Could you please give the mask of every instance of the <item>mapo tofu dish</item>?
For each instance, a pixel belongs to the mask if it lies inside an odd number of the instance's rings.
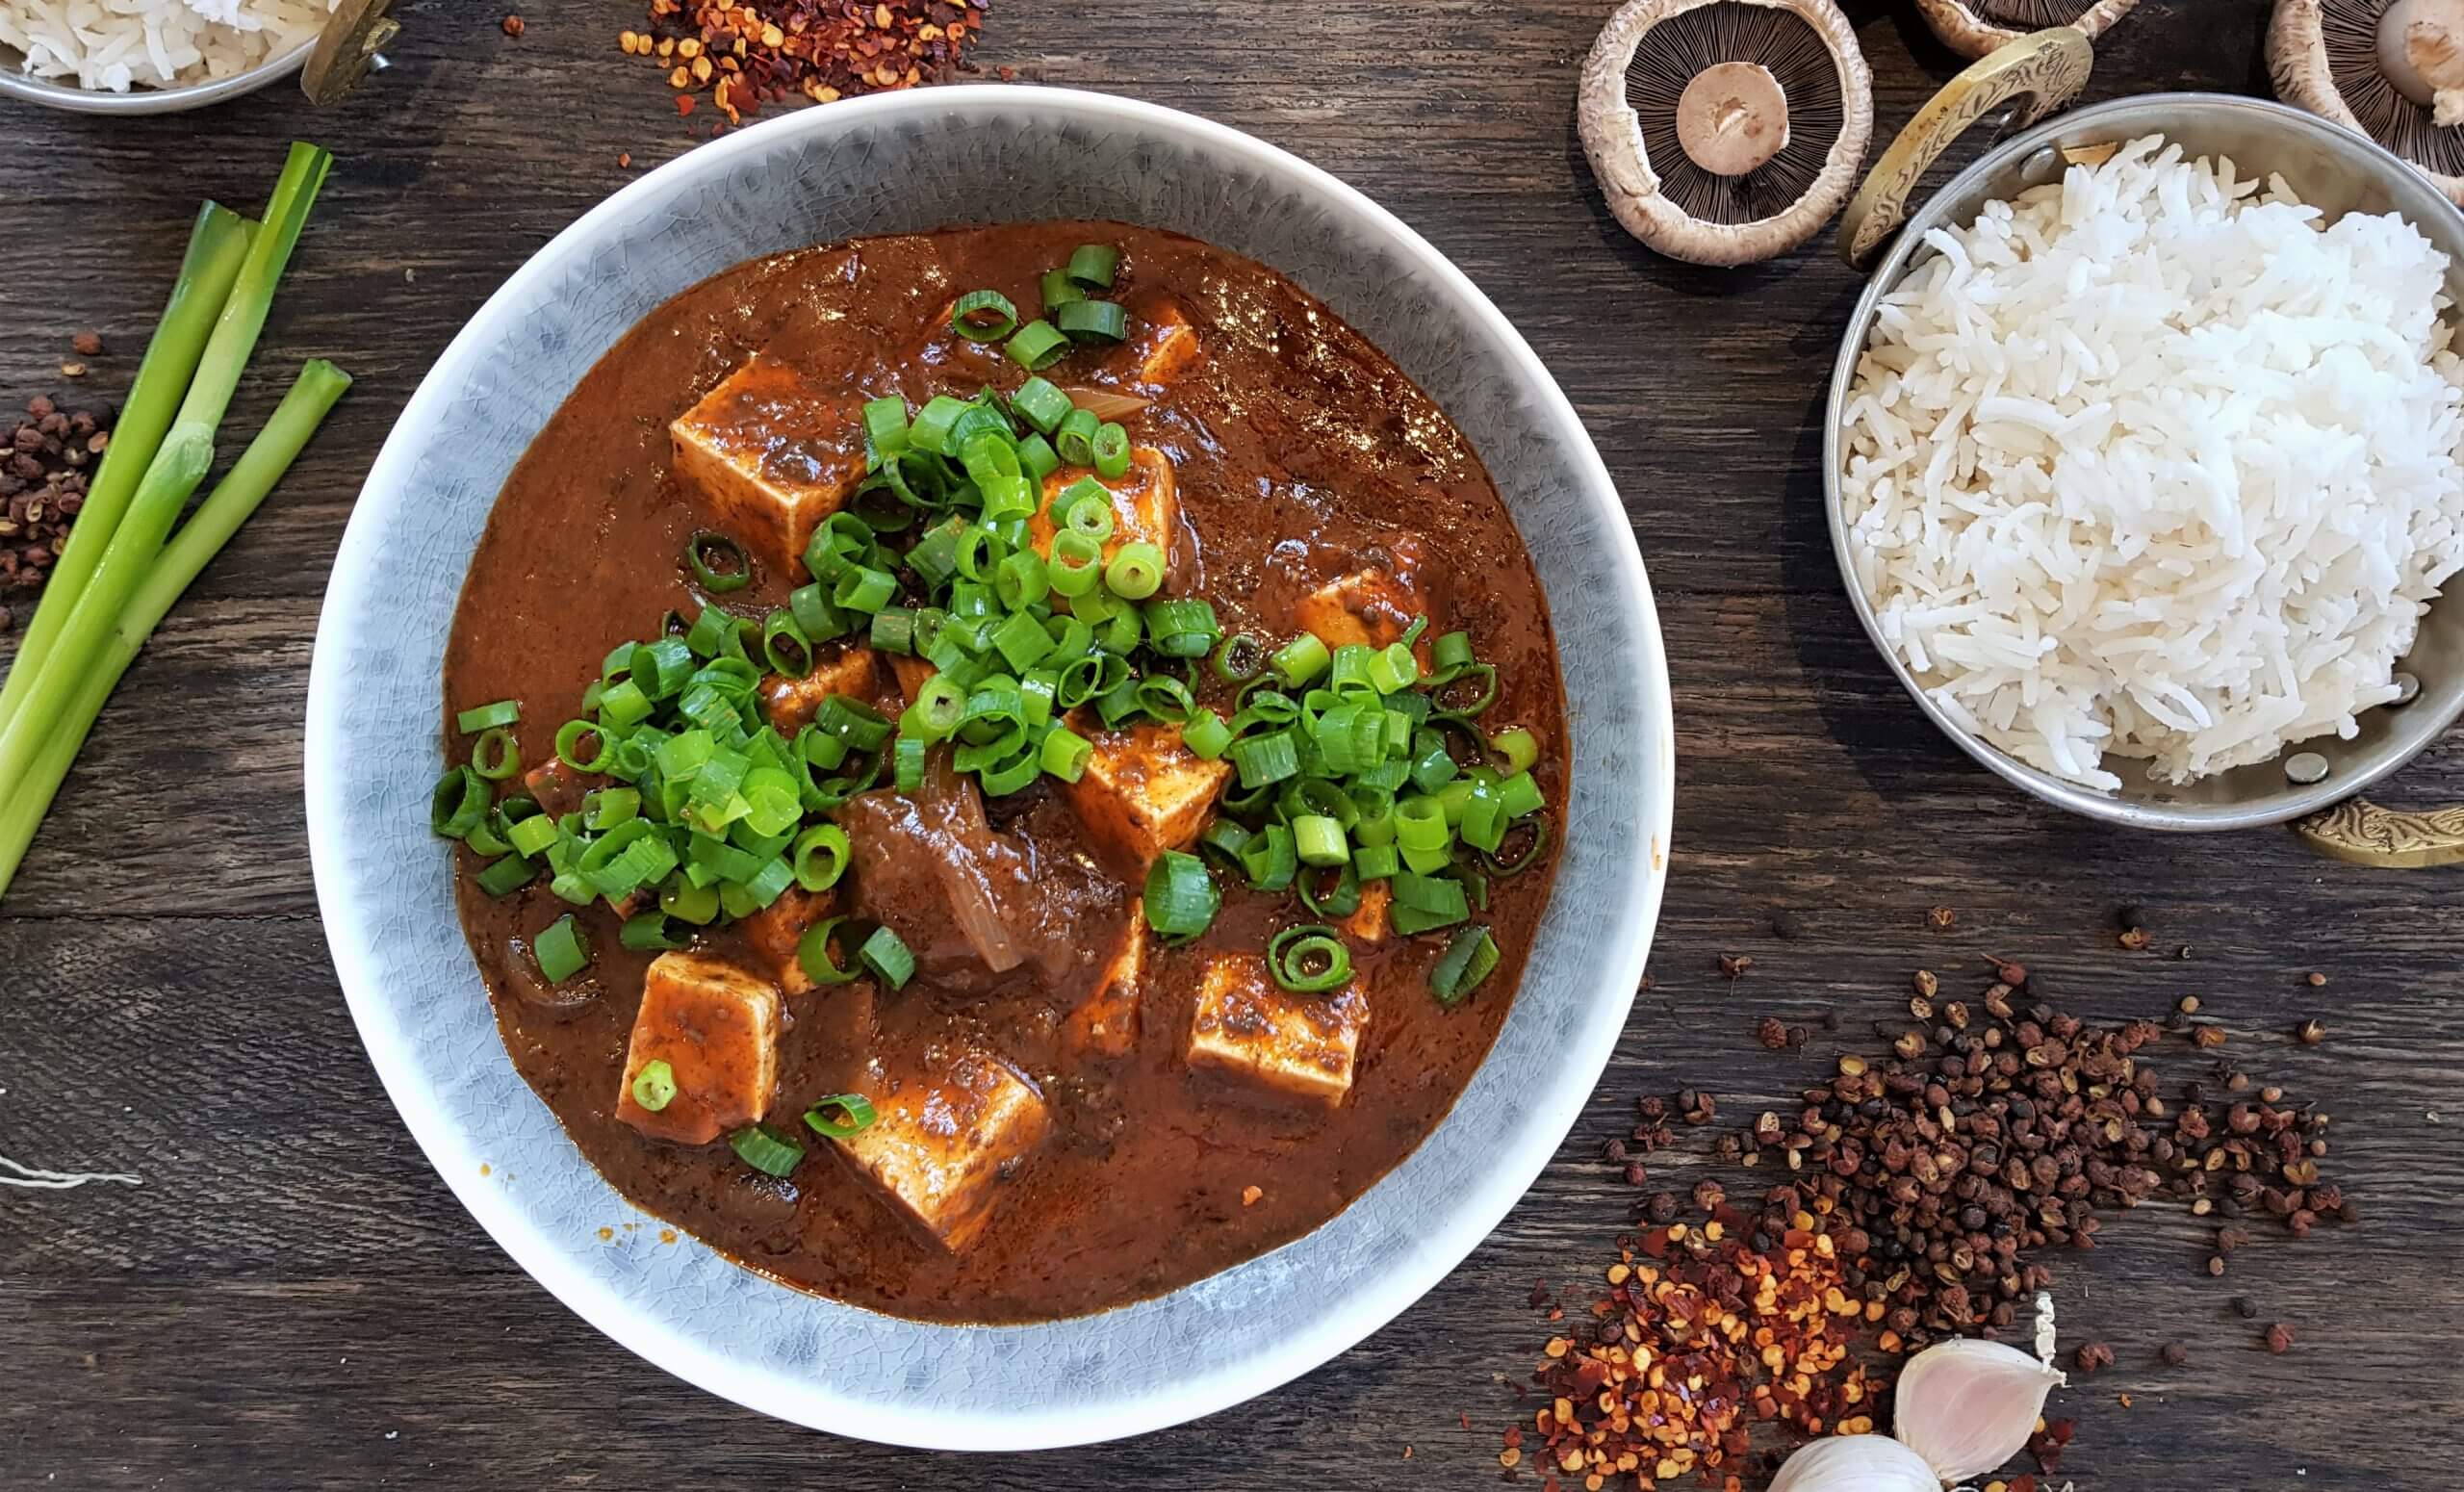
[[[1289,1242],[1327,1221],[1398,1164],[1445,1118],[1500,1030],[1550,891],[1566,785],[1563,707],[1548,611],[1528,558],[1478,457],[1435,405],[1353,330],[1272,270],[1182,237],[1081,221],[864,239],[744,264],[682,293],[625,336],[568,397],[503,487],[464,585],[444,671],[444,749],[432,827],[457,843],[460,910],[512,1060],[593,1164],[628,1199],[774,1278],[893,1315],[955,1323],[1055,1320],[1157,1296]]]

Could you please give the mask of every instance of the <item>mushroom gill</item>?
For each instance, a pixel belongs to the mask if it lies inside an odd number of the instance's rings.
[[[2271,70],[2282,99],[2364,134],[2419,167],[2454,200],[2464,201],[2464,0],[2279,0],[2269,39]]]
[[[1586,151],[1619,222],[1656,250],[1692,262],[1731,266],[1770,258],[1810,238],[1843,203],[1871,135],[1870,77],[1848,24],[1830,0],[1631,0],[1609,21],[1584,68],[1578,115]]]
[[[1946,44],[1968,58],[1980,58],[2032,32],[2058,26],[2072,26],[2093,39],[2135,7],[2139,0],[1917,0],[1917,5],[1932,30]]]

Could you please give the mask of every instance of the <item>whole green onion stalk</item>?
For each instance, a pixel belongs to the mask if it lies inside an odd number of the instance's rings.
[[[135,482],[115,486],[95,540],[88,536],[69,590],[46,598],[37,615],[55,618],[22,650],[7,683],[13,703],[0,717],[0,893],[126,660],[111,666],[124,646],[129,657],[195,572],[229,534],[191,523],[198,542],[167,555],[165,541],[213,464],[214,437],[265,322],[273,294],[332,159],[320,147],[295,143],[262,222],[252,233],[240,226],[245,251],[226,278],[222,267],[234,230],[210,211],[202,215],[183,274],[188,292],[176,291],[162,330],[177,335],[174,346],[149,349],[130,404],[146,399],[138,444],[160,427],[160,440]],[[228,287],[198,354],[186,351],[212,279],[224,279]],[[252,509],[265,494],[225,481],[235,503]],[[166,427],[158,424],[158,411],[174,386],[186,389]],[[287,456],[268,475],[265,461],[253,468],[268,487]],[[86,536],[92,500],[71,535]],[[340,374],[318,374],[316,390]],[[211,237],[207,251],[196,248],[197,236]],[[296,435],[303,443],[313,419]]]
[[[146,350],[120,417],[64,551],[57,559],[0,693],[0,724],[13,719],[101,559],[122,517],[170,426],[248,251],[254,223],[209,200],[199,210],[173,291]]]
[[[266,498],[352,380],[330,361],[307,362],[266,426],[167,546],[82,674],[66,708],[54,719],[26,778],[16,782],[0,806],[0,890],[5,890],[106,701],[151,633],[190,583]]]

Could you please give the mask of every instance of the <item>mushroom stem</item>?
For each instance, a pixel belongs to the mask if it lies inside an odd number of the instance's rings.
[[[1767,164],[1785,148],[1790,138],[1785,91],[1770,68],[1752,62],[1726,62],[1708,67],[1691,80],[1680,100],[1675,123],[1679,141],[1686,155],[1703,169],[1723,177],[1742,176]]]
[[[2379,25],[2377,54],[2382,70],[2399,91],[2418,105],[2433,108],[2435,122],[2441,126],[2464,122],[2464,0],[2395,0],[2384,13]]]

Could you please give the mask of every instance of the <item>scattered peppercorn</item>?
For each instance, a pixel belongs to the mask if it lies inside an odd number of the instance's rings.
[[[71,341],[72,350],[81,357],[95,357],[103,354],[104,347],[102,339],[98,333],[89,330],[73,334]]]
[[[1958,914],[1954,909],[1944,906],[1938,906],[1930,910],[1928,916],[1928,924],[1934,931],[1947,931],[1956,926]]]
[[[1740,977],[1753,966],[1754,960],[1749,955],[1722,954],[1717,958],[1717,966],[1720,973],[1733,982]]]
[[[51,398],[38,397],[29,402],[24,418],[11,426],[0,446],[0,593],[38,591],[65,544],[75,517],[84,505],[90,475],[110,442],[100,417],[91,410],[64,411]]]
[[[2110,1347],[2099,1341],[2092,1341],[2079,1347],[2074,1353],[2074,1362],[2081,1374],[2093,1374],[2114,1363],[2114,1354]]]
[[[2264,1334],[2265,1345],[2271,1353],[2281,1354],[2290,1350],[2295,1340],[2292,1328],[2284,1324],[2278,1323],[2269,1325]]]
[[[2192,1033],[2194,1043],[2203,1049],[2215,1049],[2225,1044],[2228,1034],[2220,1027],[2208,1022],[2195,1026]]]
[[[2296,1029],[2296,1037],[2302,1044],[2317,1045],[2323,1042],[2326,1032],[2323,1022],[2313,1017],[2300,1022]]]
[[[524,33],[525,25],[523,17],[518,14],[507,14],[500,23],[504,35],[511,39],[520,39]]]
[[[2236,1314],[2244,1319],[2255,1319],[2259,1312],[2259,1308],[2255,1300],[2247,1297],[2236,1297],[2231,1303]]]
[[[1778,1050],[1786,1049],[1790,1044],[1788,1028],[1784,1022],[1773,1016],[1765,1016],[1757,1025],[1756,1034],[1758,1043],[1767,1049]]]
[[[2328,977],[2323,972],[2313,971],[2306,976],[2306,983],[2313,988],[2324,987],[2328,982]]]
[[[2189,1353],[2185,1344],[2173,1342],[2165,1345],[2160,1351],[2160,1358],[2167,1366],[2178,1368],[2186,1365],[2189,1360]]]

